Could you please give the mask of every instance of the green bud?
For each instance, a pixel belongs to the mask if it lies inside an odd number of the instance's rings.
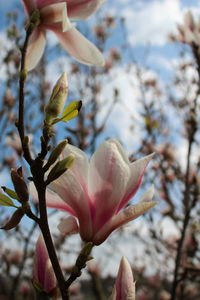
[[[49,174],[47,178],[46,184],[48,184],[53,181],[57,179],[59,177],[67,170],[72,167],[75,157],[73,154],[70,154],[69,156],[61,161],[58,162],[52,169]]]
[[[55,148],[50,155],[48,160],[47,163],[44,168],[46,169],[44,170],[48,170],[51,165],[53,165],[60,155],[65,148],[68,142],[68,140],[64,140],[58,144]]]
[[[67,76],[65,72],[64,72],[55,85],[50,99],[45,109],[45,122],[48,124],[52,124],[53,119],[58,117],[61,113],[63,111],[67,95],[68,95],[68,85]]]

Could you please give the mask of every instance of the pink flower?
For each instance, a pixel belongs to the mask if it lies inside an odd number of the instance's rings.
[[[34,286],[35,286],[40,289],[40,288],[48,294],[49,293],[53,291],[56,287],[56,279],[54,273],[48,254],[42,235],[40,235],[37,242],[36,247],[36,252],[34,258],[33,280]]]
[[[125,257],[122,257],[118,273],[116,283],[111,296],[109,300],[135,300],[135,284],[131,268],[129,264],[129,263]]]
[[[138,204],[132,205],[122,210],[128,203],[135,194],[139,187],[146,167],[152,156],[152,154],[134,162],[130,163],[122,147],[118,141],[113,138],[101,144],[93,155],[89,163],[86,154],[79,149],[71,145],[67,145],[66,149],[63,151],[62,158],[66,157],[70,154],[75,154],[75,160],[73,166],[61,176],[50,184],[51,188],[47,190],[46,199],[47,197],[47,206],[63,210],[73,215],[62,221],[59,225],[60,231],[64,234],[79,232],[84,241],[90,241],[97,245],[102,243],[109,235],[115,229],[138,217],[157,204],[157,202],[151,202],[154,192],[152,187],[148,190]],[[79,226],[77,223],[76,218],[79,220]],[[34,192],[33,197],[37,197]]]
[[[46,40],[46,30],[51,30],[56,34],[63,47],[75,58],[82,63],[89,65],[101,66],[104,64],[104,60],[99,50],[77,30],[76,31],[75,24],[70,24],[70,19],[82,20],[86,19],[96,11],[106,0],[22,0],[25,11],[30,18],[35,9],[39,9],[40,18],[40,22],[31,35],[28,46],[26,60],[26,68],[29,70],[33,69],[38,63],[44,51]]]

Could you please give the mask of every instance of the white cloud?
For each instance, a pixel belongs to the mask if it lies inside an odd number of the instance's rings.
[[[135,3],[129,1],[123,2],[125,1],[118,1],[120,7],[121,8],[115,11],[119,16],[119,12],[126,19],[126,23],[128,32],[129,40],[133,45],[145,45],[149,43],[157,45],[162,45],[166,43],[166,36],[172,31],[173,31],[177,22],[181,22],[183,14],[182,15],[181,0],[154,0],[152,1],[134,1]]]

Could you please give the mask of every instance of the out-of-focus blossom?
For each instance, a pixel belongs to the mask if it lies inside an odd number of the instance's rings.
[[[3,97],[4,103],[5,105],[11,107],[13,106],[15,99],[10,89],[8,87],[5,92],[4,99]]]
[[[6,139],[5,140],[6,145],[11,147],[16,151],[19,156],[23,155],[22,154],[22,152],[21,141],[19,135],[15,133],[11,134],[13,135],[7,135]]]
[[[89,65],[102,66],[104,62],[103,56],[97,48],[78,31],[76,30],[75,25],[70,23],[70,19],[81,20],[85,20],[97,10],[106,0],[57,0],[22,0],[25,11],[30,18],[37,8],[39,15],[39,23],[36,27],[31,35],[28,45],[26,60],[26,68],[29,70],[33,69],[38,63],[44,51],[46,40],[46,30],[50,30],[54,32],[58,38],[61,44],[66,51],[80,62]]]
[[[129,264],[129,263],[125,257],[122,257],[118,273],[116,283],[111,296],[109,300],[135,300],[135,284],[131,268]]]
[[[193,43],[199,46],[200,44],[200,19],[196,22],[195,22],[193,17],[191,11],[187,11],[184,16],[184,20],[183,25],[178,24],[177,26],[178,30],[178,35],[171,34],[170,37],[169,35],[170,40],[188,44],[192,44]]]
[[[159,295],[159,298],[157,299],[162,300],[170,300],[171,296],[170,296],[169,292],[168,292],[164,290],[162,290]]]
[[[39,290],[44,291],[48,294],[52,292],[56,287],[56,279],[54,273],[48,254],[42,235],[40,235],[37,242],[36,246],[36,250],[34,258],[33,279],[34,286],[36,286]]]
[[[141,184],[144,172],[153,155],[152,154],[134,162],[130,163],[122,147],[116,139],[111,139],[101,144],[93,155],[89,163],[85,153],[72,145],[68,145],[62,154],[62,159],[70,154],[74,154],[75,160],[72,168],[57,179],[51,183],[51,191],[49,188],[46,195],[47,201],[47,206],[63,210],[73,215],[62,221],[59,225],[60,231],[64,234],[79,232],[83,240],[92,242],[97,245],[105,241],[109,234],[117,228],[135,219],[157,204],[151,201],[154,193],[153,187],[147,190],[140,202],[127,208],[122,210],[136,193]],[[32,188],[33,197],[37,197]],[[78,217],[79,226],[77,222],[75,217]]]

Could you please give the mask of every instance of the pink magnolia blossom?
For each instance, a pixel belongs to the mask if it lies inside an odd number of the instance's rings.
[[[46,292],[47,294],[53,291],[56,287],[56,279],[54,273],[48,254],[42,235],[40,235],[37,242],[36,246],[36,250],[34,258],[33,280],[34,285],[38,287],[40,284],[42,289],[42,290]]]
[[[123,209],[135,194],[139,187],[146,167],[152,156],[152,154],[134,162],[130,163],[122,147],[118,141],[114,139],[110,139],[99,146],[89,162],[86,154],[75,146],[68,145],[62,154],[62,159],[70,154],[74,154],[75,158],[73,166],[61,176],[50,184],[51,189],[47,189],[47,206],[66,211],[72,215],[66,219],[62,220],[59,226],[60,231],[64,234],[79,232],[84,241],[90,241],[97,245],[102,243],[109,235],[115,229],[138,217],[157,204],[157,202],[151,202],[154,192],[152,187],[146,192],[140,202]],[[37,197],[32,188],[33,197]],[[79,225],[76,220],[77,217]]]
[[[50,30],[55,33],[64,49],[68,52],[75,58],[82,63],[89,65],[101,66],[104,64],[104,60],[99,50],[77,30],[76,31],[75,24],[70,24],[70,19],[81,20],[87,19],[91,15],[106,1],[104,0],[22,0],[26,14],[30,17],[35,9],[39,9],[40,19],[39,25],[34,30],[30,38],[27,51],[26,60],[26,68],[29,70],[33,69],[39,61],[44,51],[46,40],[46,30]]]
[[[117,277],[116,283],[111,296],[109,300],[135,300],[135,284],[132,272],[132,270],[129,263],[125,257],[122,257]]]

